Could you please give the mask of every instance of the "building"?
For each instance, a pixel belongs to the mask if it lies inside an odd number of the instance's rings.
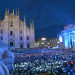
[[[62,30],[59,36],[60,44],[61,48],[66,49],[70,49],[75,50],[75,25],[70,24],[70,25],[65,26],[63,32]]]
[[[4,19],[0,21],[0,41],[6,43],[9,47],[12,46],[16,48],[34,48],[35,42],[34,27],[34,25],[33,20],[30,24],[30,28],[26,26],[26,22],[25,17],[24,15],[24,21],[21,21],[19,15],[19,11],[18,9],[18,13],[16,9],[16,14],[15,14],[13,9],[13,13],[9,14],[9,10],[6,9],[5,15]]]
[[[52,48],[57,46],[58,44],[59,46],[59,38],[58,37],[54,37],[52,38],[39,38],[35,43],[35,47],[38,48]]]

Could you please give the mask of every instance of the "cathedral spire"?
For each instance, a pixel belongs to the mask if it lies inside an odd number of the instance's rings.
[[[30,30],[32,28],[32,24],[30,20]]]
[[[8,16],[9,14],[9,8],[8,10]]]
[[[7,8],[6,9],[5,15],[7,16],[8,15]]]
[[[34,29],[34,24],[33,19],[31,23],[30,21],[30,27],[33,31]]]
[[[25,14],[24,17],[24,22],[26,22],[25,18]]]
[[[26,21],[25,16],[24,14],[24,25],[26,25]]]
[[[19,15],[19,8],[18,10],[18,17]]]
[[[32,19],[32,24],[34,27],[34,23]]]
[[[1,16],[0,18],[0,25],[1,23]]]
[[[14,13],[14,8],[13,10],[13,15]]]
[[[16,10],[16,17],[17,15],[17,8]]]

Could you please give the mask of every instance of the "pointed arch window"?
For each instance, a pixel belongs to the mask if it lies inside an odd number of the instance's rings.
[[[20,34],[22,34],[22,30],[20,30]]]
[[[20,48],[23,48],[23,44],[22,45],[21,43]]]
[[[13,24],[13,20],[10,21],[10,25],[12,28]]]
[[[27,44],[27,48],[30,48],[29,44]]]
[[[1,40],[3,40],[3,37],[1,37]]]
[[[22,40],[23,39],[21,35],[20,40]]]
[[[27,37],[27,40],[29,40],[29,37]]]
[[[13,35],[13,31],[10,31],[10,35]]]
[[[1,28],[1,34],[3,34],[3,30]]]

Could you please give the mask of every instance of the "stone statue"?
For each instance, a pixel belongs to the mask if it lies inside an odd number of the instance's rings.
[[[13,61],[14,63],[14,55],[12,51],[10,50],[8,50],[8,46],[5,44],[1,42],[0,45],[0,75],[9,75],[9,71],[14,70]]]
[[[0,62],[0,75],[9,75],[9,71],[5,64],[1,61]]]

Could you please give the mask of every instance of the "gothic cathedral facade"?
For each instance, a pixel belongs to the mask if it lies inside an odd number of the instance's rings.
[[[13,9],[13,13],[9,14],[9,10],[6,9],[5,16],[5,18],[4,19],[0,21],[0,41],[3,42],[9,46],[12,46],[16,48],[34,48],[35,41],[34,26],[33,20],[30,24],[30,28],[26,26],[25,15],[24,17],[24,21],[21,21],[19,15],[19,11],[18,9],[18,13],[16,9],[16,14],[14,14],[14,10]]]

